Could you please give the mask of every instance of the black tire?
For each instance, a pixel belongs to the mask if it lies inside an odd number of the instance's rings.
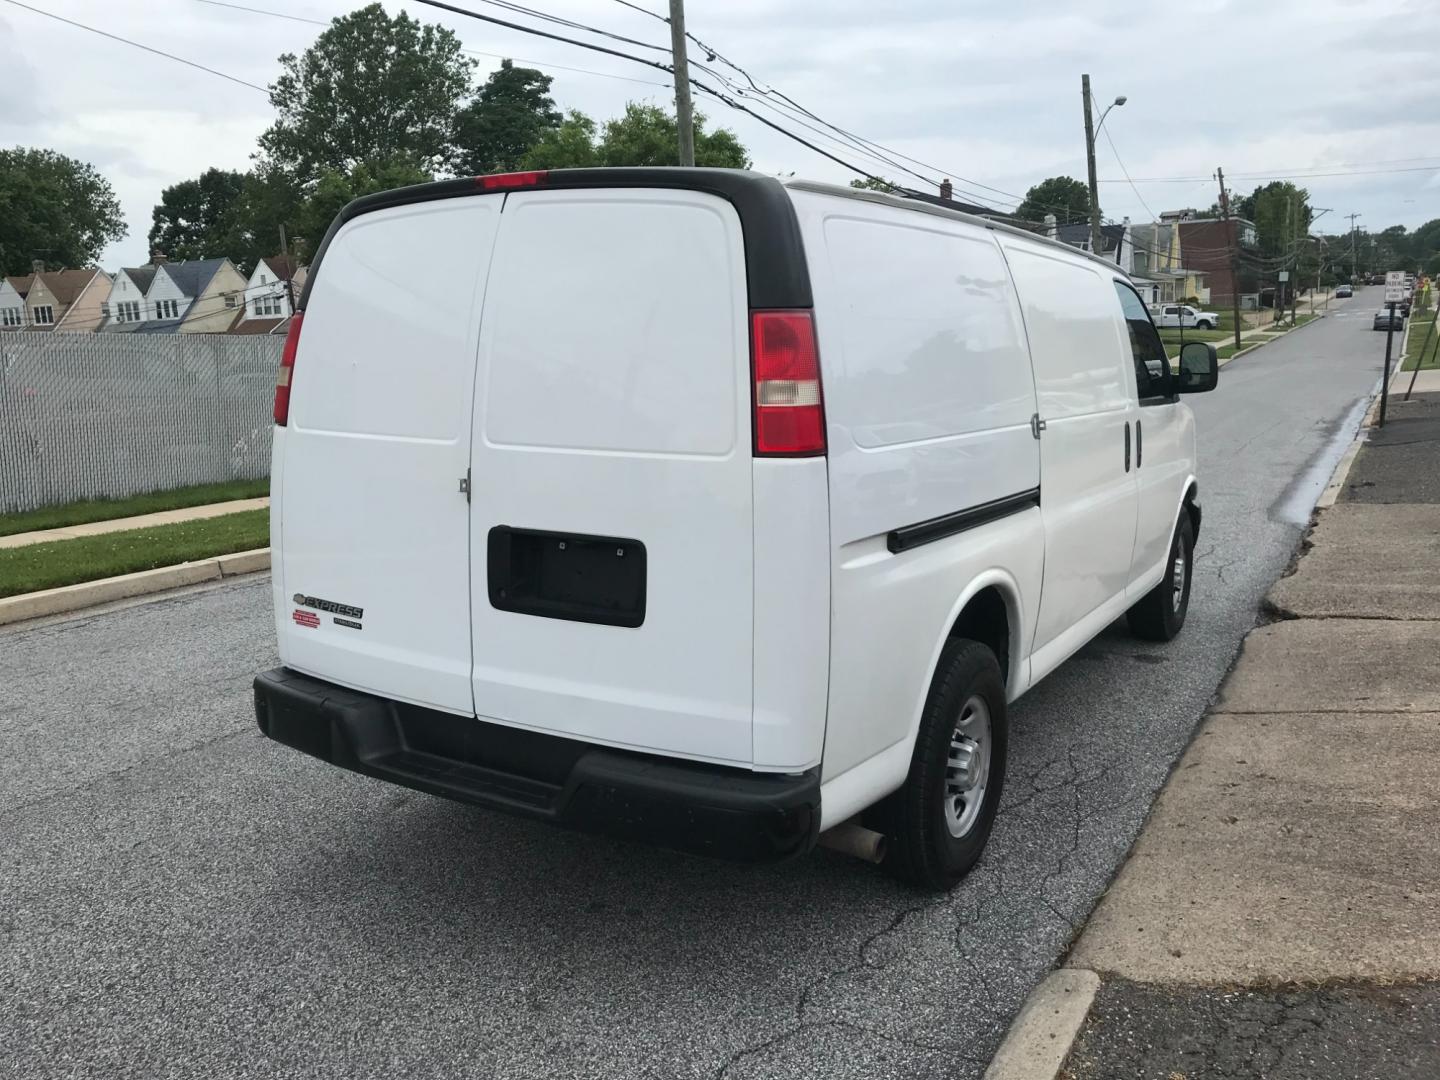
[[[1193,528],[1188,511],[1182,510],[1172,541],[1165,575],[1159,584],[1128,610],[1127,617],[1131,633],[1140,639],[1163,642],[1172,640],[1182,629],[1187,615],[1193,577],[1193,557],[1194,539]]]
[[[1200,330],[1210,330],[1214,328],[1212,323],[1208,320],[1198,320],[1196,326],[1196,328]]]
[[[976,864],[987,842],[1003,789],[1008,738],[1005,688],[999,664],[991,649],[971,639],[952,639],[943,649],[925,706],[905,786],[882,803],[880,823],[887,838],[886,869],[900,880],[926,889],[949,890]],[[976,723],[975,701],[982,704],[989,720],[988,763],[981,766],[980,795],[972,801],[977,808],[957,818],[957,826],[969,822],[960,836],[953,835],[946,809],[955,805],[946,791],[953,737],[965,737],[957,725],[968,708],[971,724]]]

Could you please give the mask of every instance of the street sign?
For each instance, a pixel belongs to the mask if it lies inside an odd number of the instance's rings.
[[[1404,301],[1406,292],[1403,282],[1400,284],[1392,285],[1387,282],[1385,289],[1384,303],[1399,303]]]
[[[1287,282],[1289,279],[1289,270],[1280,270],[1278,276],[1278,280],[1281,282]]]
[[[1403,288],[1405,279],[1405,271],[1389,271],[1386,273],[1385,284],[1387,289],[1393,286]]]

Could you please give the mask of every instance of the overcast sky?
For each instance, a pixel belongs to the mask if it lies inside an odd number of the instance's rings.
[[[1098,148],[1102,211],[1108,218],[1146,220],[1166,209],[1212,204],[1216,165],[1242,193],[1276,174],[1296,175],[1316,206],[1332,208],[1318,229],[1343,232],[1353,211],[1360,227],[1413,226],[1440,215],[1440,81],[1433,20],[1420,17],[1435,0],[1192,0],[1180,3],[1085,0],[687,0],[689,30],[754,75],[832,123],[933,166],[913,168],[1008,208],[1032,184],[1051,175],[1086,176],[1079,76],[1088,71],[1101,106],[1123,93],[1129,101],[1104,123],[1135,186],[1129,185],[1103,133]],[[144,262],[152,209],[164,187],[214,166],[244,170],[272,113],[264,93],[66,25],[0,0],[0,144],[48,147],[92,163],[111,181],[121,201],[131,232],[103,257],[107,269]],[[25,0],[30,4],[265,86],[277,76],[279,54],[304,50],[322,27],[188,0]],[[506,55],[553,73],[556,103],[607,119],[633,100],[669,105],[664,73],[415,4],[386,0],[386,7],[450,26],[479,57],[478,81]],[[844,181],[854,174],[717,102],[700,101],[708,116],[739,133],[761,171]],[[612,0],[527,0],[528,5],[661,45],[668,43],[667,27]],[[244,5],[323,21],[359,5],[333,0],[233,0]],[[912,177],[825,143],[869,170],[919,185]],[[477,0],[455,0],[461,6],[516,19]],[[1160,176],[1202,178],[1178,183],[1142,182]],[[1373,175],[1319,176],[1313,173],[1383,170]],[[636,0],[659,11],[666,0]]]

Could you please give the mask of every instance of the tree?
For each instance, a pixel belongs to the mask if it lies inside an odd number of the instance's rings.
[[[505,59],[498,70],[491,74],[470,105],[461,110],[457,116],[454,142],[457,149],[456,166],[461,173],[478,174],[518,170],[526,155],[546,134],[561,126],[562,116],[549,92],[553,79],[534,68],[516,68],[511,60]]]
[[[1054,214],[1059,223],[1088,222],[1090,215],[1089,191],[1085,184],[1068,176],[1060,176],[1047,179],[1031,187],[1013,215],[1023,220],[1043,222],[1047,214]]]
[[[321,175],[309,197],[299,209],[295,219],[298,249],[308,258],[313,256],[331,223],[343,207],[355,198],[381,191],[429,181],[434,177],[401,157],[357,163],[349,172],[336,169],[328,170]]]
[[[522,164],[527,169],[552,169],[592,167],[598,163],[598,152],[595,141],[597,126],[594,120],[577,110],[571,110],[558,126],[544,133],[539,141],[524,157]]]
[[[294,175],[272,164],[262,163],[245,176],[241,194],[235,206],[235,249],[225,254],[238,264],[251,271],[259,259],[279,251],[279,230],[283,225],[291,236],[297,236],[297,221],[305,196],[300,184]]]
[[[675,116],[654,105],[632,103],[627,104],[624,116],[606,122],[598,150],[601,166],[678,166],[678,124]],[[726,128],[707,133],[703,129],[706,117],[696,111],[693,116],[695,165],[704,167],[745,169],[751,165],[747,152],[736,136]]]
[[[900,190],[902,186],[877,177],[864,177],[850,180],[850,186],[856,189],[877,191],[887,193]]]
[[[451,161],[457,115],[469,91],[474,62],[463,55],[457,35],[440,25],[423,24],[402,12],[391,19],[379,3],[374,3],[335,19],[302,56],[287,53],[278,58],[285,72],[270,86],[270,100],[280,116],[259,138],[263,163],[290,171],[307,187],[327,168],[348,173],[363,161],[400,159],[431,172]]]
[[[524,167],[553,169],[598,166],[678,166],[678,126],[675,117],[656,106],[629,103],[623,116],[606,122],[597,142],[595,121],[573,109],[558,128],[549,131],[524,159]],[[750,164],[747,152],[736,136],[727,129],[704,132],[704,116],[698,113],[693,116],[696,166],[724,168],[748,168]]]
[[[1313,213],[1308,202],[1308,192],[1287,181],[1273,181],[1254,190],[1251,195],[1238,200],[1237,215],[1252,222],[1256,226],[1257,244],[1264,255],[1275,257],[1292,255],[1302,238],[1307,236]]]
[[[148,235],[150,249],[163,251],[170,259],[199,259],[226,255],[241,264],[240,224],[237,215],[246,180],[245,174],[211,167],[195,179],[183,181],[165,189],[153,211],[153,223]]]
[[[52,266],[75,267],[94,265],[107,245],[128,233],[117,199],[108,181],[91,165],[47,149],[17,147],[12,150],[0,150],[0,272],[16,275],[30,272],[33,260],[42,260]]]

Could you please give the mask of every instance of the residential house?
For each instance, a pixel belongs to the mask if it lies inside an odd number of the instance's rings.
[[[115,274],[105,314],[106,318],[99,328],[103,332],[134,332],[150,318],[151,311],[146,297],[156,273],[156,267],[153,263],[142,267],[122,268]]]
[[[0,331],[17,330],[25,325],[25,294],[28,289],[29,279],[24,277],[0,277]]]
[[[292,290],[297,300],[305,278],[306,268],[296,266],[293,260],[285,256],[273,256],[260,260],[252,273],[244,293],[245,300],[242,310],[236,315],[229,332],[233,334],[264,334],[273,332],[288,320],[292,312],[290,296]]]
[[[1258,279],[1254,272],[1241,267],[1240,280],[1236,281],[1232,268],[1235,261],[1232,257],[1237,245],[1241,254],[1256,247],[1256,231],[1253,223],[1245,219],[1193,218],[1176,222],[1187,268],[1206,274],[1210,290],[1209,303],[1213,305],[1230,304],[1238,293],[1241,297],[1258,292]]]
[[[1133,242],[1130,233],[1130,223],[1127,217],[1122,224],[1101,224],[1102,249],[1098,254],[1107,261],[1112,262],[1123,269],[1130,265]],[[1090,227],[1089,223],[1071,223],[1057,226],[1055,237],[1063,243],[1087,252],[1092,250]]]
[[[98,268],[72,269],[48,272],[37,262],[35,272],[25,279],[23,288],[14,285],[15,279],[10,279],[12,288],[23,296],[26,328],[34,330],[70,332],[92,332],[103,320],[103,310],[111,285],[110,277]]]
[[[1166,220],[1163,216],[1160,222],[1135,224],[1130,228],[1133,242],[1131,262],[1127,271],[1137,289],[1149,304],[1182,302],[1192,297],[1200,303],[1208,303],[1210,291],[1205,273],[1186,268],[1183,263],[1179,229],[1175,220]]]
[[[162,256],[156,258],[156,271],[145,296],[149,318],[138,330],[142,333],[218,333],[226,331],[243,302],[245,279],[227,258],[165,262]]]

